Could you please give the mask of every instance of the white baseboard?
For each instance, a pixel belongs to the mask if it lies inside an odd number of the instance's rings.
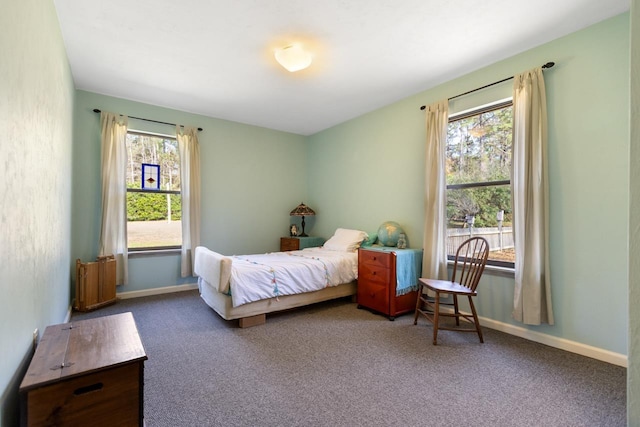
[[[178,292],[183,291],[187,291],[191,290],[198,289],[197,283],[192,283],[194,284],[190,284],[171,286],[156,288],[148,289],[136,291],[122,292],[117,293],[117,299],[125,299],[143,297],[147,296]]]
[[[486,318],[479,317],[481,326],[497,330],[532,341],[602,361],[623,367],[628,367],[628,359],[626,355],[621,354],[569,340],[538,332],[514,325],[509,324]]]
[[[569,340],[538,332],[518,326],[497,321],[492,319],[480,317],[480,322],[481,326],[493,329],[546,345],[588,357],[608,363],[623,367],[628,367],[628,359],[626,355],[621,354]],[[189,284],[118,293],[117,294],[118,299],[126,299],[184,291],[193,290],[198,288],[197,283]]]

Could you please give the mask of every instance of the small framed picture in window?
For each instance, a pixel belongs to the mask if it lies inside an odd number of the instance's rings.
[[[142,189],[153,190],[160,190],[160,165],[142,163]]]

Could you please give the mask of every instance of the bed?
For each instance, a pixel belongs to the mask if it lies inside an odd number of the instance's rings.
[[[355,295],[357,291],[357,248],[368,239],[367,233],[357,230],[343,229],[339,228],[329,240],[321,247],[295,251],[260,254],[227,256],[202,246],[196,247],[194,272],[198,277],[198,283],[201,299],[225,320],[239,320],[240,327],[247,327],[265,323],[267,313],[299,307],[327,300]]]

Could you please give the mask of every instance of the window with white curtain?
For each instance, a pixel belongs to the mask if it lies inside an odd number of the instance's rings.
[[[128,131],[126,140],[127,152],[126,184],[127,188],[127,241],[129,251],[180,249],[182,244],[182,225],[180,159],[176,137],[132,131]]]
[[[470,236],[483,236],[489,241],[490,247],[489,264],[513,268],[515,259],[512,225],[512,203],[510,181],[512,150],[513,110],[511,99],[451,115],[449,119],[446,147],[446,171],[447,255],[452,258],[458,246]]]

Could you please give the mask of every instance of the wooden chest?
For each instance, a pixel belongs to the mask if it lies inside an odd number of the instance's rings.
[[[25,418],[23,424],[29,426],[143,426],[143,396],[144,362],[147,358],[131,313],[114,315],[46,327],[20,388]]]
[[[392,251],[385,252],[360,248],[358,256],[358,277],[357,300],[359,308],[365,307],[388,316],[391,321],[401,314],[414,311],[417,298],[417,291],[412,291],[400,296],[396,295],[396,280],[397,276],[396,253]]]
[[[97,257],[96,262],[92,262],[82,263],[79,258],[76,262],[76,295],[74,307],[77,311],[90,311],[116,302],[116,262],[113,255]]]

